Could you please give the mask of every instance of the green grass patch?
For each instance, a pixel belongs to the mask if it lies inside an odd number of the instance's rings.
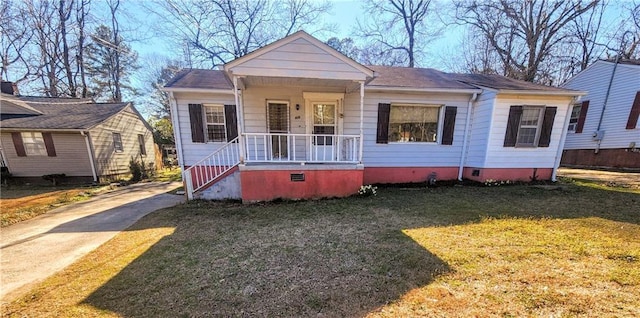
[[[23,297],[3,308],[3,316],[13,317],[108,316],[323,316],[441,317],[500,316],[504,317],[545,316],[561,317],[586,316],[598,317],[639,316],[640,282],[637,269],[640,246],[640,192],[622,192],[570,184],[556,190],[526,186],[490,187],[446,187],[427,189],[379,188],[377,196],[339,199],[242,205],[237,203],[197,201],[152,213],[78,262],[50,278]]]

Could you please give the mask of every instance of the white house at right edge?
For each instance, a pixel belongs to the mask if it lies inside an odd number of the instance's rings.
[[[566,82],[564,88],[587,91],[588,95],[584,96],[579,104],[574,105],[569,126],[562,159],[562,165],[585,167],[607,167],[640,169],[640,60],[622,60],[617,62],[601,60],[596,62]]]

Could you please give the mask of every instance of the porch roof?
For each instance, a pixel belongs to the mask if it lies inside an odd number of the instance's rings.
[[[229,90],[233,90],[233,85],[224,71],[220,70],[192,69],[184,69],[177,74],[164,86],[166,90],[179,89],[210,89]]]

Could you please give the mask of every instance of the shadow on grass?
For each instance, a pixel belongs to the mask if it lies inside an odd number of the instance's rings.
[[[320,314],[331,316],[361,316],[396,300],[410,290],[431,283],[436,277],[451,270],[449,265],[402,233],[402,229],[472,223],[486,217],[561,218],[599,217],[621,222],[640,223],[640,195],[571,186],[564,190],[551,190],[522,186],[496,188],[454,187],[430,189],[380,189],[378,197],[279,203],[246,206],[230,203],[194,202],[155,213],[144,218],[129,230],[157,227],[175,227],[175,232],[157,243],[84,300],[85,304],[124,316],[307,316]]]

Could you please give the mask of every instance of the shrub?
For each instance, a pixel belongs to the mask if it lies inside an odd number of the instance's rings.
[[[132,175],[131,179],[130,181],[134,182],[138,182],[142,180],[143,177],[144,167],[140,162],[132,157],[129,164],[129,168]]]
[[[48,175],[43,175],[42,177],[44,180],[51,181],[53,185],[53,186],[57,186],[60,180],[67,176],[64,174],[46,174]]]

